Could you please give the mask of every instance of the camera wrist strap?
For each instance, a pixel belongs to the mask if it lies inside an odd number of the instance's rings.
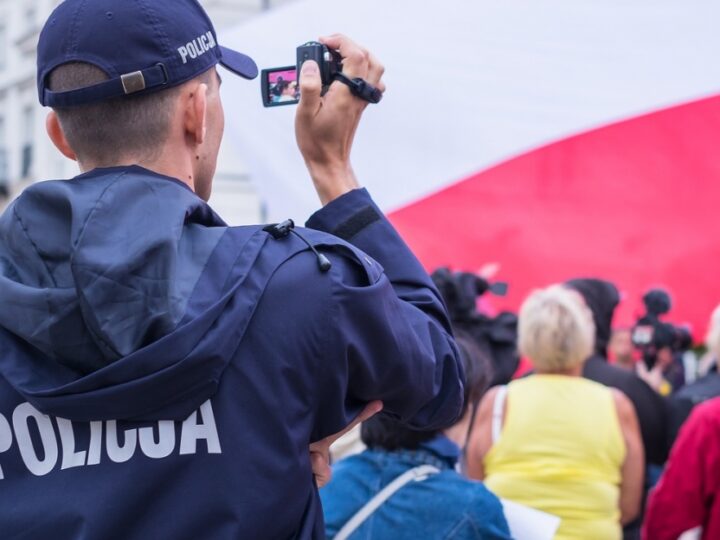
[[[351,79],[342,73],[339,72],[335,74],[335,80],[339,81],[348,86],[353,95],[370,103],[376,104],[380,102],[382,98],[382,92],[377,88],[360,77]]]

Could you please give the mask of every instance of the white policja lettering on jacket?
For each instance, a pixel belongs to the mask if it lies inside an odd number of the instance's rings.
[[[10,420],[0,413],[0,457],[15,445],[27,470],[35,476],[43,476],[57,469],[62,470],[77,467],[95,465],[105,462],[125,463],[140,452],[151,459],[167,458],[175,452],[177,445],[176,424],[179,424],[179,455],[197,454],[198,441],[205,441],[208,454],[222,454],[211,400],[208,400],[181,423],[172,421],[157,421],[151,426],[127,429],[119,433],[117,421],[113,420],[103,422],[97,421],[86,423],[89,434],[89,440],[84,448],[77,448],[76,429],[79,424],[66,419],[52,417],[42,414],[29,403],[22,403],[15,408]],[[0,458],[0,480],[5,478]],[[34,446],[31,433],[35,434],[35,440],[39,447]],[[58,439],[53,425],[57,425]]]
[[[216,47],[217,45],[216,41],[211,31],[208,31],[207,33],[200,36],[185,45],[178,48],[178,53],[180,54],[183,64],[187,64],[188,60],[188,57],[193,60],[204,54],[208,51]]]

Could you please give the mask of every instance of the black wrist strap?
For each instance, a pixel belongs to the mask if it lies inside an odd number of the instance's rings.
[[[353,95],[370,103],[376,104],[380,102],[382,98],[382,92],[377,88],[360,77],[351,79],[342,73],[339,72],[335,74],[335,79],[348,86]]]

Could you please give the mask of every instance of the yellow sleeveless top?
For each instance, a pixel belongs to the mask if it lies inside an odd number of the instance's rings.
[[[499,496],[557,516],[562,520],[555,540],[612,540],[621,538],[619,491],[622,464],[625,457],[625,446],[611,390],[597,383],[582,378],[558,375],[535,375],[509,383],[504,421],[500,436],[486,455],[484,461],[486,486]]]

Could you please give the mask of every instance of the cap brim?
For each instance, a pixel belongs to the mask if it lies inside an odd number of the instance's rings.
[[[258,68],[255,62],[248,56],[233,50],[226,47],[220,46],[221,54],[220,65],[242,77],[250,80],[255,79],[258,75]]]

